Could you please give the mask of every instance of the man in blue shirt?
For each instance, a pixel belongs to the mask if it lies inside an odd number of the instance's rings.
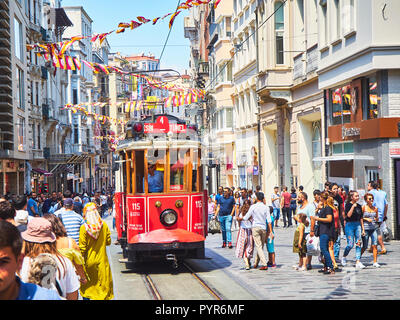
[[[219,199],[223,197],[223,190],[224,190],[222,186],[219,186],[218,189],[218,191],[215,197],[215,203],[218,204]]]
[[[233,216],[236,208],[235,203],[233,196],[230,196],[230,189],[225,187],[224,192],[224,196],[219,198],[217,204],[217,208],[214,217],[215,219],[219,214],[219,220],[221,224],[221,230],[223,239],[223,243],[222,248],[225,248],[228,241],[228,247],[232,249],[232,237],[231,228]]]
[[[35,192],[32,192],[29,197],[29,199],[27,205],[27,210],[29,215],[34,217],[38,217],[39,215],[38,208],[36,200],[36,196],[37,196]]]
[[[9,222],[4,221],[0,221],[0,300],[61,300],[60,296],[54,290],[50,290],[31,283],[24,283],[16,276],[16,272],[20,269],[24,257],[21,255],[22,243],[22,238],[17,228]]]
[[[159,192],[163,192],[164,180],[163,172],[159,171],[156,170],[156,164],[150,164],[148,167],[148,192],[150,193]]]
[[[378,182],[370,181],[367,188],[369,193],[373,195],[374,199],[373,205],[378,208],[378,220],[379,228],[377,229],[378,237],[378,242],[381,247],[380,255],[381,254],[386,254],[387,252],[385,248],[382,236],[382,232],[381,227],[382,223],[387,220],[387,215],[388,205],[386,192],[377,188],[379,187]]]

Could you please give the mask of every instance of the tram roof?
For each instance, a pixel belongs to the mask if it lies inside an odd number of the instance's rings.
[[[120,143],[115,151],[130,150],[134,150],[157,149],[180,148],[180,147],[193,148],[200,148],[202,142],[191,140],[172,140],[170,141],[166,139],[159,140],[153,139],[138,140],[136,141],[133,139],[127,139],[120,142]]]

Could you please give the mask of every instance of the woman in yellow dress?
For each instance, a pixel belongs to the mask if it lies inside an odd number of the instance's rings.
[[[86,204],[83,210],[83,217],[85,221],[84,225],[81,226],[80,231],[79,246],[83,257],[85,261],[85,267],[88,277],[87,283],[81,285],[81,294],[84,299],[97,300],[110,300],[114,298],[113,289],[113,283],[111,270],[108,259],[106,249],[111,243],[111,234],[107,224],[103,222],[97,210],[95,203],[91,202],[91,203]]]

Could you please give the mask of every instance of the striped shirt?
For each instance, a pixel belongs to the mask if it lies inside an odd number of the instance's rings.
[[[75,212],[71,210],[68,210],[68,211],[64,209],[59,211],[57,216],[61,219],[67,232],[67,236],[75,240],[75,241],[79,246],[79,240],[80,228],[84,223],[84,219],[80,215]]]

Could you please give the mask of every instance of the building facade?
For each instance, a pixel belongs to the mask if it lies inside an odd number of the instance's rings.
[[[67,176],[67,182],[64,187],[79,193],[87,191],[94,191],[95,150],[93,140],[93,124],[92,119],[81,113],[73,113],[68,110],[68,115],[72,128],[71,134],[65,138],[70,142],[65,145],[64,150],[60,150],[63,155],[63,160],[59,156],[56,161],[58,165],[68,163]],[[73,7],[63,7],[73,24],[64,31],[63,39],[67,40],[74,36],[81,35],[85,37],[84,39],[74,42],[69,50],[70,55],[87,61],[92,63],[92,44],[91,40],[92,30],[92,20],[82,6],[75,6]],[[80,70],[68,70],[67,103],[76,104],[91,102],[92,95],[91,93],[94,87],[93,76],[93,71],[83,62]]]
[[[40,192],[46,192],[50,187],[55,188],[54,176],[49,165],[50,149],[61,144],[62,137],[68,132],[69,128],[66,113],[59,108],[65,104],[66,90],[66,73],[63,71],[55,73],[55,69],[33,50],[27,50],[26,44],[41,43],[49,43],[61,41],[63,29],[72,24],[61,7],[60,1],[26,0],[28,1],[4,1],[0,2],[1,10],[1,43],[0,47],[1,83],[1,119],[0,150],[1,158],[0,179],[1,193],[21,194],[33,191]]]
[[[369,181],[378,181],[381,189],[387,193],[389,203],[388,222],[396,237],[399,237],[399,209],[398,189],[400,184],[399,167],[399,131],[400,115],[399,110],[400,84],[400,35],[392,31],[400,29],[400,22],[394,12],[400,12],[400,3],[396,1],[387,1],[383,4],[377,1],[367,0],[363,1],[351,0],[337,1],[336,0],[319,1],[318,11],[319,27],[319,89],[324,90],[326,121],[326,133],[328,148],[324,159],[329,162],[327,179],[338,182],[348,189],[358,190],[362,195]]]
[[[232,30],[232,40],[234,48],[234,54],[232,63],[234,115],[235,147],[234,179],[235,186],[253,189],[260,183],[259,166],[259,160],[258,156],[260,143],[259,142],[257,115],[258,110],[257,103],[257,53],[256,30],[256,13],[257,1],[251,0],[246,0],[242,1],[236,0],[233,3]]]
[[[233,88],[232,57],[233,47],[231,39],[232,37],[232,18],[233,4],[230,0],[220,4],[215,10],[212,6],[209,11],[208,19],[210,36],[210,41],[208,46],[209,52],[209,75],[208,92],[210,97],[209,102],[209,128],[205,137],[209,143],[209,153],[210,157],[215,159],[215,167],[211,172],[212,189],[214,193],[219,185],[232,187],[231,186],[235,185],[234,180],[235,143],[233,128],[234,109],[232,96],[234,92]]]

